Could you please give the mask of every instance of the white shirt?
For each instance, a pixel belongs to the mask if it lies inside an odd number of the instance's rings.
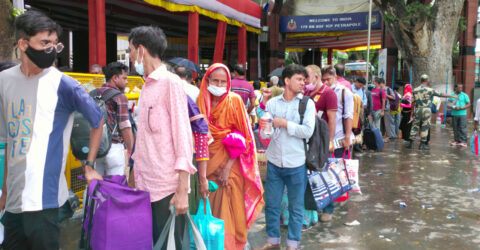
[[[200,91],[198,90],[200,89],[184,80],[182,80],[182,86],[185,92],[192,100],[196,102],[197,99]]]
[[[480,126],[480,97],[477,101],[475,115],[474,120],[478,122]]]

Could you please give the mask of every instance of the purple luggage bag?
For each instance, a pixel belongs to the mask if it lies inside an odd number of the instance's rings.
[[[130,249],[141,250],[146,249],[151,250],[153,246],[152,231],[152,215],[150,197],[148,192],[132,189],[127,186],[125,176],[105,176],[103,181],[93,180],[88,188],[88,201],[85,209],[86,213],[83,228],[85,231],[85,239],[88,245],[87,249],[100,250],[125,250]]]

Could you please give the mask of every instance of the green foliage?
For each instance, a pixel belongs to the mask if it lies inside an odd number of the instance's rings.
[[[431,5],[429,4],[424,4],[420,2],[416,1],[407,5],[406,8],[408,15],[412,17],[418,17],[425,16],[429,18],[433,18],[434,17],[432,12],[431,9]]]
[[[406,15],[401,17],[393,15],[389,13],[384,13],[383,17],[384,21],[389,22],[395,23],[400,21],[408,26],[415,24],[418,20],[422,20],[426,19],[430,20],[434,19],[434,15],[432,12],[432,4],[425,4],[419,1],[415,1],[410,3],[405,6]]]
[[[14,8],[13,11],[13,16],[16,17],[22,14],[24,14],[25,10],[18,9]]]
[[[463,31],[467,29],[467,25],[466,20],[464,16],[461,16],[459,22],[459,27],[460,31]]]

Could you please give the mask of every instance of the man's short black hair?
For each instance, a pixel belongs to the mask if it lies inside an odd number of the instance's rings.
[[[455,83],[454,88],[456,88],[460,85],[464,86],[463,85],[463,83]]]
[[[296,64],[291,64],[287,66],[286,66],[283,71],[282,74],[282,79],[285,80],[285,78],[290,78],[295,74],[300,74],[307,78],[308,74],[304,66]]]
[[[17,65],[16,63],[10,60],[5,60],[0,62],[0,72],[1,72],[8,69],[13,67]]]
[[[187,70],[186,73],[186,79],[189,83],[190,82],[193,80],[193,74],[191,70]]]
[[[330,65],[328,65],[323,67],[322,66],[321,73],[323,75],[328,74],[333,76],[337,76],[336,69]]]
[[[383,78],[379,77],[375,77],[374,80],[376,82],[379,84],[384,84],[385,82]]]
[[[15,18],[15,42],[22,38],[27,39],[31,37],[36,35],[37,33],[45,31],[49,31],[50,33],[55,32],[59,38],[61,36],[62,30],[61,26],[44,14],[38,11],[30,10]]]
[[[128,67],[125,65],[119,62],[111,62],[113,63],[109,63],[104,69],[105,78],[106,82],[110,81],[112,77],[116,75],[120,75],[124,72],[128,72]]]
[[[187,74],[188,70],[183,66],[179,66],[175,67],[175,74],[177,74],[181,79],[185,79],[187,78]]]
[[[364,85],[366,84],[366,82],[365,78],[361,77],[359,77],[355,80],[358,82]]]
[[[244,76],[246,71],[245,66],[241,64],[236,64],[234,67],[234,72],[237,72],[239,75]]]
[[[335,64],[334,67],[336,71],[336,74],[341,77],[344,77],[345,73],[345,68],[343,64]]]
[[[261,86],[261,85],[260,81],[257,80],[253,82],[253,86],[254,90],[260,90]]]
[[[128,39],[137,49],[139,45],[143,45],[152,56],[162,59],[164,53],[167,48],[167,42],[166,37],[162,29],[158,27],[150,26],[141,26],[132,29],[129,35]]]

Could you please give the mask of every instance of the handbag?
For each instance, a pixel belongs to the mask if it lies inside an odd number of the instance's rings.
[[[317,210],[322,210],[328,205],[335,200],[352,189],[348,175],[345,166],[344,159],[330,158],[328,160],[328,166],[321,172],[313,171],[309,171],[307,175],[308,177],[308,183],[311,189],[313,198],[315,202]],[[306,200],[310,200],[311,197],[306,197]],[[308,186],[306,193],[308,195]]]
[[[97,250],[108,249],[114,250],[121,249],[152,249],[152,213],[151,209],[150,196],[148,192],[132,189],[126,186],[126,177],[117,175],[115,176],[104,176],[104,181],[92,180],[88,188],[88,200],[85,207],[85,212],[83,226],[82,228],[85,236],[81,239],[86,249],[93,249]]]
[[[165,242],[167,243],[166,250],[176,250],[175,239],[175,234],[174,236],[175,228],[175,217],[174,207],[172,206],[171,212],[159,237],[158,241],[154,244],[153,250],[161,250]],[[191,246],[190,241],[190,234],[187,228],[191,227],[194,243],[195,241],[196,249],[201,250],[207,250],[201,235],[198,229],[192,219],[188,211],[185,215],[187,219],[185,223],[185,228],[183,237],[182,242],[182,250],[189,250]]]
[[[208,197],[205,205],[203,199],[200,199],[199,207],[196,215],[191,216],[193,221],[197,227],[199,231],[205,245],[207,249],[224,249],[224,221],[220,219],[213,217]],[[196,249],[196,242],[191,240],[190,243],[191,249]],[[193,232],[194,231],[190,230],[190,238],[194,238]]]

